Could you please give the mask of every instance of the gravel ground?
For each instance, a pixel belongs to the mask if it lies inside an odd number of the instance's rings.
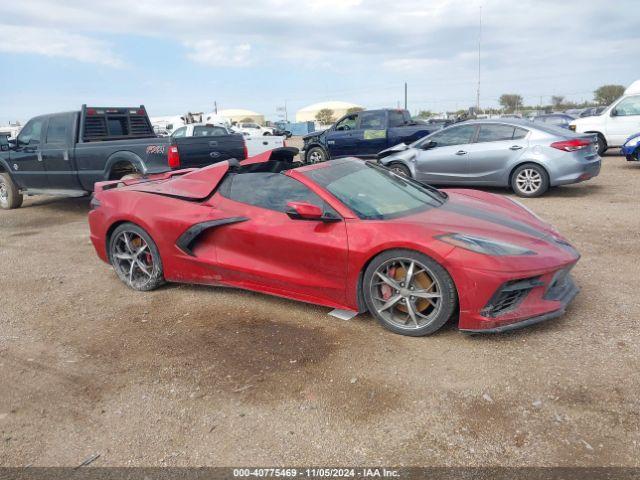
[[[345,322],[326,315],[330,309],[229,289],[171,285],[150,293],[138,293],[124,287],[110,268],[98,260],[89,241],[87,222],[88,199],[30,198],[20,210],[0,212],[0,465],[69,466],[99,452],[94,466],[375,464],[398,465],[485,465],[640,466],[639,276],[640,213],[640,165],[607,155],[601,175],[588,183],[555,189],[544,197],[523,202],[558,227],[584,255],[574,272],[582,291],[564,317],[510,334],[468,337],[449,325],[432,337],[408,338],[385,331],[366,314]]]

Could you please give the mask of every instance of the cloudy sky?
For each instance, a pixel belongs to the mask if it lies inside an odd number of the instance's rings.
[[[226,2],[209,0],[4,0],[0,22],[0,123],[48,112],[75,109],[83,103],[106,105],[136,105],[143,102],[153,116],[212,110],[214,100],[223,108],[249,108],[263,113],[269,118],[278,119],[277,109],[286,102],[290,112],[313,102],[328,100],[350,101],[369,107],[396,106],[403,98],[403,81],[409,83],[409,107],[412,112],[422,109],[440,111],[475,105],[479,14],[483,9],[481,105],[495,106],[501,93],[520,93],[528,103],[548,102],[551,95],[563,95],[572,100],[591,99],[594,88],[607,83],[628,84],[640,77],[640,33],[636,1],[584,0],[549,1],[535,0],[239,0]]]

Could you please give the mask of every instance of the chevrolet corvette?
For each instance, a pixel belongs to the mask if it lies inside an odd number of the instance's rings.
[[[373,163],[350,158],[303,166],[293,163],[291,154],[273,151],[240,163],[230,159],[201,169],[186,169],[144,178],[97,183],[89,217],[91,239],[99,257],[111,265],[122,282],[135,290],[148,291],[158,287],[166,281],[235,287],[353,312],[369,312],[386,328],[401,335],[420,336],[434,333],[450,319],[457,319],[458,329],[471,333],[506,331],[560,316],[578,292],[570,273],[580,255],[562,235],[524,206],[508,197],[473,190],[432,188]]]

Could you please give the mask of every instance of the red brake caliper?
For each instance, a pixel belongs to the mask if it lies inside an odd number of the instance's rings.
[[[380,288],[381,295],[384,300],[387,300],[392,297],[393,291],[392,287],[385,283],[383,283]],[[388,276],[391,278],[395,278],[396,269],[397,268],[393,267],[387,271]]]

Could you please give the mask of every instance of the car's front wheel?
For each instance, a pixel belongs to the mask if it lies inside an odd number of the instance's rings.
[[[156,244],[146,231],[133,223],[125,223],[116,227],[109,240],[109,257],[113,267],[121,281],[133,289],[141,291],[147,291],[155,289],[164,282],[162,261]]]
[[[408,167],[405,165],[401,163],[391,163],[388,167],[389,169],[395,173],[399,174],[399,175],[411,178],[411,173]]]
[[[451,317],[457,307],[457,294],[452,278],[442,266],[428,256],[412,250],[390,250],[375,257],[365,271],[363,282],[363,292],[367,307],[373,316],[386,328],[396,333],[411,336],[422,336],[432,334],[443,326]]]
[[[313,147],[307,152],[306,157],[306,163],[310,163],[312,164],[319,163],[323,162],[327,160],[327,156],[325,152],[322,148],[318,147]]]
[[[5,209],[12,209],[19,208],[23,202],[23,196],[20,192],[18,187],[7,173],[0,173],[0,208]]]
[[[547,172],[541,167],[535,164],[526,164],[520,166],[513,172],[511,180],[511,187],[518,196],[523,197],[536,197],[545,193],[549,187],[549,178]]]

